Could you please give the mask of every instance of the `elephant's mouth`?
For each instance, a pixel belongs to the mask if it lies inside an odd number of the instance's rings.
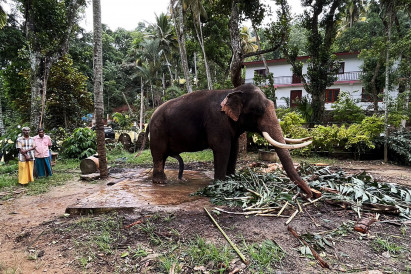
[[[287,143],[292,143],[293,145],[281,143],[276,141],[266,132],[262,132],[263,137],[272,145],[275,147],[279,148],[288,149],[296,149],[304,147],[309,145],[313,142],[311,141],[303,142],[311,139],[311,137],[308,137],[300,139],[296,139],[284,138]]]

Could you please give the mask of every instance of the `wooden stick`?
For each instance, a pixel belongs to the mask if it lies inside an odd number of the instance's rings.
[[[303,212],[302,208],[297,198],[296,201],[300,212]]]
[[[287,206],[288,205],[288,201],[286,201],[286,202],[279,212],[278,212],[277,216],[280,216]]]
[[[139,224],[143,222],[143,220],[139,220],[137,221],[136,221],[130,224],[125,226],[125,227],[123,228],[128,229],[135,225]]]
[[[305,211],[309,217],[313,222],[315,225],[315,226],[320,227],[321,225],[317,223],[311,215],[306,209]]]
[[[224,213],[238,215],[250,215],[255,214],[262,213],[264,212],[260,210],[258,211],[241,212],[232,212],[224,210],[220,208],[215,207],[215,209]]]
[[[286,222],[285,224],[288,225],[294,218],[298,213],[300,211],[297,209],[290,217]]]
[[[261,198],[262,198],[262,195],[250,189],[248,189],[246,190],[252,193]]]
[[[303,204],[303,206],[304,206],[315,203],[316,202],[320,200],[320,198],[321,200],[323,196],[322,196],[318,198],[309,202]]]
[[[247,261],[245,257],[237,247],[230,239],[223,230],[212,216],[204,206],[204,209],[208,215],[220,231],[224,236],[226,239],[237,253],[240,257],[243,262],[248,265],[249,262]]]
[[[306,246],[310,248],[311,252],[315,258],[316,258],[319,263],[321,267],[330,269],[330,268],[327,262],[325,262],[313,248],[304,241],[294,229],[290,226],[288,226],[288,231],[295,237],[299,240]]]

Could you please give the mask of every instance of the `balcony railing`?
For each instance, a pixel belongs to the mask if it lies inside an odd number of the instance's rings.
[[[351,72],[346,72],[343,74],[337,74],[337,80],[335,81],[356,81],[360,80],[360,77],[362,73],[361,71],[353,71]],[[277,85],[288,85],[302,83],[302,81],[297,81],[300,80],[295,77],[291,76],[280,76],[278,77],[274,77],[274,84]],[[246,84],[247,83],[254,83],[253,79],[245,79]],[[268,80],[267,83],[268,85]]]

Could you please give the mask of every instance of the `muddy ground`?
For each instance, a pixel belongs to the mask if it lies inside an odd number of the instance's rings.
[[[177,247],[194,241],[200,237],[211,243],[218,245],[227,245],[226,241],[203,210],[204,205],[212,211],[213,207],[206,198],[197,200],[191,207],[172,212],[143,212],[138,210],[87,216],[65,216],[66,207],[94,193],[107,187],[107,181],[84,182],[78,179],[54,188],[48,193],[36,196],[26,196],[23,191],[15,194],[12,199],[0,201],[0,272],[5,273],[175,273],[215,273],[220,268],[227,268],[227,273],[276,273],[308,273],[325,272],[330,273],[374,271],[374,273],[411,273],[411,224],[401,224],[397,221],[397,216],[383,215],[379,218],[382,222],[375,223],[368,234],[361,234],[353,231],[352,227],[357,219],[355,212],[321,203],[305,207],[306,211],[291,222],[291,226],[300,234],[310,232],[325,236],[331,243],[332,247],[327,246],[319,252],[331,269],[327,270],[320,267],[316,260],[302,255],[300,242],[287,231],[284,218],[253,216],[248,217],[230,214],[213,215],[232,240],[240,246],[244,243],[261,243],[267,240],[275,242],[285,252],[282,260],[265,269],[257,266],[245,266],[237,256],[227,265],[221,266],[222,262],[209,262],[204,265],[193,265],[179,257],[179,264],[173,264],[167,269],[161,255],[171,256],[179,250]],[[380,181],[411,185],[411,172],[409,167],[403,167],[376,161],[341,161],[335,165],[352,174],[365,170]],[[97,232],[105,229],[116,233],[108,237],[106,248],[98,242],[90,241]],[[198,170],[213,170],[210,164],[190,164],[185,169]],[[378,245],[378,241],[391,244],[389,251]],[[249,165],[248,159],[241,159],[240,166]],[[144,255],[139,256],[135,250],[144,250]],[[108,219],[111,226],[103,227]]]

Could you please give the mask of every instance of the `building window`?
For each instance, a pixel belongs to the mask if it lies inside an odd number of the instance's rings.
[[[254,75],[265,76],[266,76],[266,70],[264,69],[257,69],[259,70],[254,70]]]
[[[371,93],[367,92],[366,91],[363,86],[362,90],[361,99],[362,102],[373,102],[373,98]],[[383,96],[380,96],[383,94],[383,90],[381,90],[378,95],[379,95],[377,99],[377,102],[382,102],[383,100]]]
[[[300,77],[297,75],[293,73],[292,78],[292,84],[295,84],[303,82],[301,81],[301,77]]]
[[[325,101],[326,103],[330,103],[334,102],[338,100],[338,96],[340,91],[340,89],[326,89],[325,94]]]
[[[345,68],[345,62],[339,62],[335,63],[335,68],[334,66],[330,67],[329,66],[328,72],[332,72],[338,74],[344,74]]]
[[[339,65],[338,72],[336,73],[340,74],[344,74],[345,68],[345,62],[339,62]]]
[[[295,108],[296,107],[298,102],[302,99],[302,90],[291,90],[290,93],[290,106],[291,108]]]

